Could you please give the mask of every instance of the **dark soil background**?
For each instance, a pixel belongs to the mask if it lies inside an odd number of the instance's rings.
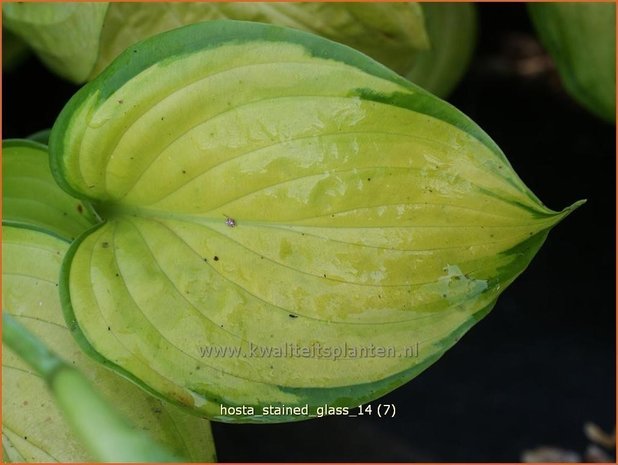
[[[374,403],[396,404],[398,414],[393,419],[332,417],[284,425],[213,425],[220,461],[519,461],[523,451],[547,444],[583,453],[588,443],[582,425],[590,420],[610,432],[615,425],[615,187],[615,127],[599,120],[579,107],[564,93],[550,62],[536,43],[524,4],[479,4],[480,36],[476,54],[468,73],[449,100],[484,128],[503,150],[522,179],[550,208],[561,209],[584,197],[589,202],[556,227],[527,271],[505,292],[493,311],[432,367],[411,382]],[[76,87],[49,74],[33,57],[12,73],[3,73],[3,138],[24,137],[51,124]]]

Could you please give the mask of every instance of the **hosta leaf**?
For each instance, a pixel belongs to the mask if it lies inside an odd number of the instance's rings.
[[[579,3],[530,3],[528,7],[533,21],[540,36],[555,62],[566,90],[582,105],[605,120],[615,122],[616,102],[616,3],[577,2]]]
[[[119,54],[137,41],[174,28],[207,20],[232,19],[271,23],[312,32],[359,49],[401,73],[407,72],[412,66],[416,52],[427,49],[429,45],[420,4],[414,3],[291,3],[239,2],[225,3],[197,2],[159,3],[137,2],[108,3],[7,4],[3,7],[5,23],[31,45],[48,65],[58,73],[76,82],[82,82],[96,76]]]
[[[100,31],[103,25],[108,5],[104,3],[77,2],[41,3],[14,2],[2,4],[3,23],[26,42],[50,68],[60,75],[77,82],[81,82],[87,78],[96,62],[98,52]]]
[[[48,55],[53,54],[61,63],[54,62],[50,65],[64,76],[78,82],[94,78],[124,50],[138,41],[167,30],[206,20],[231,19],[270,23],[308,31],[347,45],[365,53],[437,95],[447,95],[466,69],[475,43],[476,23],[474,5],[465,3],[455,4],[405,3],[325,3],[313,2],[297,3],[233,2],[229,3],[195,2],[168,3],[164,2],[120,2],[110,4],[106,11],[101,3],[95,8],[86,3],[20,4],[7,7],[5,13],[6,23],[29,41],[33,41],[45,60],[49,61]],[[64,32],[83,19],[87,24],[95,19],[95,26],[83,30],[74,29],[76,35],[83,34],[88,45],[84,47],[74,47],[79,41]]]
[[[556,213],[544,207],[515,174],[500,149],[465,115],[356,51],[309,34],[271,26],[227,21],[214,21],[178,29],[134,46],[69,102],[53,128],[50,141],[53,169],[64,189],[92,199],[106,223],[73,244],[64,263],[61,288],[66,314],[81,345],[109,366],[126,374],[162,396],[214,418],[230,421],[287,421],[295,416],[222,416],[220,406],[255,406],[354,405],[373,399],[408,381],[433,362],[492,308],[498,295],[526,267],[552,227],[571,210]],[[396,356],[368,356],[369,347],[386,348]],[[281,352],[293,345],[306,355]]]
[[[29,50],[28,47],[24,41],[14,34],[7,30],[3,29],[2,32],[2,69],[5,71],[11,71],[24,61],[29,54]]]
[[[51,132],[51,129],[43,129],[30,134],[27,138],[27,139],[32,141],[41,143],[42,144],[47,145],[49,140],[49,136]]]
[[[63,414],[64,418],[97,462],[168,462],[177,463],[183,459],[172,453],[167,447],[156,442],[144,431],[135,428],[106,401],[80,371],[69,364],[48,348],[45,343],[9,314],[5,312],[2,316],[2,340],[4,348],[12,350],[26,365],[23,370],[31,369],[30,374],[43,380]]]
[[[59,188],[50,171],[47,146],[28,140],[3,140],[2,160],[3,180],[3,221],[18,224],[33,226],[47,230],[65,239],[72,239],[98,221],[88,202],[75,199]]]
[[[2,266],[3,291],[2,296],[3,311],[7,311],[53,349],[85,374],[110,403],[141,429],[179,454],[195,461],[211,461],[214,457],[214,450],[208,422],[182,412],[176,407],[153,398],[132,384],[88,358],[71,337],[63,319],[57,288],[60,264],[69,244],[53,236],[33,229],[5,225],[3,229]],[[3,346],[2,375],[2,412],[3,449],[8,461],[31,462],[84,462],[92,460],[66,423],[47,389],[45,382],[8,348]]]
[[[422,3],[422,9],[428,36],[430,41],[430,49],[419,52],[416,56],[413,67],[404,74],[411,81],[438,96],[447,96],[462,77],[467,68],[473,52],[476,41],[477,18],[475,5],[471,3]]]
[[[279,2],[181,3],[111,3],[101,38],[101,51],[93,75],[95,76],[126,48],[137,41],[174,28],[206,20],[232,19],[276,24],[312,32],[360,50],[401,73],[408,71],[413,65],[415,53],[428,48],[428,40],[423,21],[423,14],[419,3],[325,3],[313,2],[295,3]]]

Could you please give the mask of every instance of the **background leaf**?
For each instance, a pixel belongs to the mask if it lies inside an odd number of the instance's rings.
[[[304,2],[300,3],[236,2],[229,3],[197,2],[137,2],[119,2],[107,5],[102,3],[93,9],[90,4],[64,3],[9,6],[5,9],[6,24],[33,46],[50,66],[62,75],[76,82],[93,79],[121,53],[128,47],[155,34],[202,21],[228,19],[269,23],[311,32],[352,47],[368,55],[437,95],[446,97],[466,69],[475,43],[476,23],[474,5],[466,3],[456,4],[438,4],[409,2],[397,3],[362,3]],[[84,30],[72,26],[82,21],[90,27]],[[64,31],[73,27],[72,36],[67,36]],[[84,47],[74,47],[82,40],[86,41]],[[75,40],[82,33],[83,39]]]
[[[77,365],[88,370],[93,380],[102,383],[105,394],[114,399],[123,399],[124,410],[139,409],[131,414],[145,430],[153,430],[164,440],[176,444],[175,449],[197,461],[212,460],[214,451],[208,425],[202,425],[203,421],[191,418],[169,405],[163,407],[160,401],[147,397],[137,389],[88,359],[67,334],[59,306],[57,286],[61,261],[69,244],[39,231],[46,230],[66,239],[74,237],[93,225],[96,219],[88,203],[73,198],[58,188],[50,172],[47,150],[43,145],[24,140],[12,140],[3,142],[3,178],[4,222],[22,225],[27,229],[4,226],[3,249],[3,309],[13,311],[30,323],[26,326],[35,326],[35,331]],[[8,350],[4,350],[3,371],[8,364],[12,370],[4,378],[4,399],[13,401],[4,408],[5,449],[12,461],[47,461],[55,457],[61,461],[83,461],[87,459],[83,450],[67,428],[42,383]],[[195,439],[187,445],[182,444],[188,437]],[[40,428],[40,424],[47,424],[50,428]],[[176,428],[185,434],[182,439]]]
[[[104,3],[8,4],[2,8],[6,25],[30,44],[44,61],[59,74],[75,82],[82,82],[96,76],[117,56],[129,46],[150,36],[185,25],[212,19],[233,19],[272,23],[314,32],[354,47],[376,58],[399,72],[405,72],[412,66],[415,53],[428,48],[428,40],[424,28],[421,7],[415,3],[394,3],[374,4],[352,3],[256,3],[250,2],[226,3],[191,2],[187,3]]]
[[[534,23],[543,43],[555,61],[565,88],[580,104],[607,121],[615,122],[616,80],[616,3],[583,3],[529,3],[528,8]]]
[[[3,174],[3,221],[15,224],[26,225],[44,229],[66,239],[73,239],[97,222],[97,218],[89,203],[72,197],[58,187],[50,171],[47,147],[39,143],[27,140],[9,140],[3,142],[2,164]]]
[[[413,67],[403,74],[406,78],[434,94],[441,97],[448,96],[463,76],[468,67],[476,44],[477,26],[477,17],[476,6],[472,3],[428,3],[422,3],[422,10],[426,28],[430,43],[429,49],[421,51],[416,55]]]
[[[49,136],[51,132],[51,129],[43,129],[30,134],[26,139],[46,145],[48,144],[49,140]]]
[[[9,313],[74,366],[84,373],[110,403],[132,422],[159,442],[169,447],[177,454],[199,462],[214,460],[214,447],[208,422],[189,415],[148,395],[135,386],[91,360],[83,353],[71,337],[63,319],[58,296],[58,278],[61,262],[68,246],[65,241],[36,230],[4,225],[3,230],[3,294],[3,311]],[[2,423],[4,452],[10,462],[84,462],[92,460],[65,421],[49,391],[45,381],[8,348],[3,346],[3,412]],[[124,452],[120,449],[111,451],[121,457]]]
[[[304,30],[350,46],[370,56],[420,85],[439,95],[447,95],[466,69],[474,43],[476,24],[473,4],[424,4],[411,2],[395,3],[331,3],[308,2],[300,3],[234,2],[230,3],[190,2],[171,3],[167,2],[142,3],[122,2],[96,5],[71,3],[17,5],[5,7],[5,23],[33,46],[45,61],[60,74],[76,82],[93,79],[125,49],[139,41],[165,31],[206,20],[230,19],[268,23]],[[70,37],[64,33],[69,27],[72,31]],[[75,44],[83,41],[85,45],[75,48]],[[83,22],[78,29],[73,26]]]
[[[298,3],[234,2],[230,3],[111,3],[106,20],[106,28],[102,31],[100,55],[91,77],[97,75],[128,46],[158,33],[206,20],[230,19],[268,23],[308,31],[350,46],[371,56],[400,73],[407,71],[413,66],[415,54],[430,47],[424,26],[421,5],[416,3],[322,3],[312,2]]]
[[[54,3],[38,3],[17,2],[2,4],[3,24],[20,37],[36,52],[43,62],[60,75],[75,82],[83,82],[89,75],[96,61],[99,47],[99,37],[108,7],[107,3],[74,2]]]
[[[65,362],[52,351],[39,339],[8,313],[3,313],[2,318],[3,331],[2,336],[3,345],[10,349],[33,370],[33,374],[43,379],[67,422],[96,460],[102,462],[180,462],[180,457],[172,453],[165,447],[152,440],[146,432],[137,430],[120,415],[106,402],[78,370]]]
[[[3,52],[2,55],[2,70],[9,72],[21,64],[29,54],[29,49],[25,42],[16,35],[5,29],[2,29],[2,36]]]

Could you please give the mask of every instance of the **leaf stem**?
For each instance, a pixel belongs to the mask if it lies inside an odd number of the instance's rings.
[[[1,317],[3,322],[2,335],[3,342],[27,363],[46,381],[67,421],[96,460],[103,462],[178,462],[182,461],[143,432],[135,429],[121,416],[117,414],[90,384],[88,380],[77,370],[65,362],[45,346],[40,340],[5,311]]]

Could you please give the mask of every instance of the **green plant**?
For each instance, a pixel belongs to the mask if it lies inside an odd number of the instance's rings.
[[[616,104],[616,3],[583,3],[530,3],[528,8],[538,33],[554,60],[566,89],[576,101],[598,116],[609,122],[615,122]]]
[[[229,421],[290,421],[297,416],[225,415],[220,406],[250,405],[259,413],[264,406],[354,406],[376,398],[418,375],[492,308],[497,297],[527,265],[552,227],[578,205],[557,213],[547,209],[521,182],[498,147],[465,115],[356,51],[306,33],[257,24],[212,21],[174,30],[130,48],[68,103],[53,128],[50,140],[53,173],[61,186],[76,197],[89,199],[105,222],[73,242],[63,266],[60,288],[66,317],[83,349],[111,368],[124,373],[158,395],[214,419]],[[198,346],[235,347],[250,355],[252,346],[314,345],[394,346],[398,354],[417,341],[422,346],[418,357],[364,358],[285,358],[224,356],[201,359]]]
[[[283,405],[316,414],[322,406],[348,408],[375,399],[415,377],[434,362],[492,308],[500,294],[526,268],[552,228],[581,203],[557,212],[547,209],[519,178],[500,149],[473,121],[448,104],[357,51],[307,33],[274,26],[232,21],[210,21],[169,31],[128,48],[114,62],[73,97],[57,119],[49,138],[52,175],[38,165],[31,176],[38,181],[25,190],[9,176],[27,172],[27,160],[45,153],[45,146],[23,141],[6,144],[21,154],[6,168],[5,227],[29,270],[33,267],[32,245],[51,244],[46,281],[59,284],[60,299],[53,291],[44,296],[55,319],[61,303],[65,320],[53,320],[64,330],[69,329],[83,352],[94,357],[93,370],[110,368],[144,388],[136,394],[154,403],[149,393],[198,416],[229,422],[282,422],[308,418],[301,413],[263,414],[264,408]],[[19,318],[22,299],[43,281],[33,274],[30,283],[16,283],[7,309]],[[314,349],[313,355],[278,356],[271,350],[289,345]],[[392,348],[394,356],[362,356],[362,348]],[[42,197],[49,201],[48,209],[30,203]],[[217,356],[205,349],[239,350]]]
[[[425,21],[425,25],[430,44],[428,49],[420,51],[416,54],[413,67],[404,74],[407,79],[436,95],[442,97],[448,96],[464,74],[467,69],[476,44],[477,19],[475,5],[471,3],[422,3],[422,10]]]
[[[2,34],[3,51],[2,60],[2,69],[5,71],[9,71],[13,69],[23,62],[26,57],[28,56],[29,52],[27,45],[18,37],[14,34],[3,29]]]
[[[179,462],[180,458],[150,439],[145,432],[137,430],[126,422],[123,418],[111,410],[108,403],[95,391],[87,380],[80,372],[53,353],[37,338],[7,313],[3,313],[3,343],[21,357],[34,372],[28,374],[32,377],[38,376],[46,383],[68,422],[90,451],[99,461],[118,462],[152,461],[161,462]],[[59,456],[65,456],[68,446],[53,439],[48,445],[63,448],[59,455],[52,455],[47,451],[40,448],[35,439],[25,436],[23,442],[31,447],[25,448],[19,447],[15,440],[3,443],[5,456],[12,461],[38,460],[45,461],[57,461]],[[31,395],[33,388],[37,391],[37,379],[21,384]],[[35,432],[37,441],[41,439],[40,429]],[[49,423],[53,419],[49,417],[45,420]],[[7,435],[15,434],[15,431],[9,431]]]
[[[4,23],[23,38],[53,70],[76,83],[93,79],[123,51],[138,41],[174,28],[207,20],[231,19],[269,23],[304,30],[350,46],[370,56],[438,95],[444,96],[454,87],[467,67],[474,44],[476,25],[475,11],[473,4],[443,4],[438,7],[430,4],[414,3],[270,3],[255,2],[235,3],[184,2],[176,3],[64,3],[44,4],[10,3],[3,6]]]
[[[71,240],[94,224],[96,217],[87,203],[72,198],[58,187],[51,174],[46,146],[26,140],[13,140],[3,142],[2,160],[3,176],[2,305],[4,316],[10,314],[15,322],[3,327],[3,442],[5,459],[12,462],[59,462],[165,460],[166,455],[144,437],[145,433],[167,447],[178,457],[200,462],[214,460],[214,450],[209,422],[179,411],[176,407],[156,399],[87,357],[72,338],[62,315],[58,290],[60,267]],[[88,381],[96,386],[98,391],[120,414],[108,413],[106,405],[87,386]],[[41,339],[67,362],[48,352],[36,338]],[[123,417],[137,428],[135,434],[125,425]],[[124,437],[134,445],[117,442],[118,437]],[[80,434],[86,434],[84,444],[79,440]],[[8,337],[11,341],[7,347],[4,343]],[[80,370],[85,377],[75,373]]]

